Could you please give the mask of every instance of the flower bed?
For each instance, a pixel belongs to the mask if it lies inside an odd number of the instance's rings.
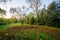
[[[40,27],[36,27],[30,26],[32,27],[16,27],[10,28],[0,32],[0,40],[60,40],[60,30],[55,29],[51,28]]]

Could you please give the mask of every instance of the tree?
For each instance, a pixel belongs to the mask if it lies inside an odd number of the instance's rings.
[[[21,12],[17,14],[20,14],[21,18],[22,26],[25,20],[23,19],[27,18],[27,14],[26,13],[29,9],[30,8],[26,8],[27,7],[23,6],[20,8],[18,7],[19,10],[17,10]]]
[[[22,8],[17,7],[16,11],[17,10],[16,12],[19,14],[22,25],[23,26],[25,20],[24,19],[26,16],[26,11],[30,9],[28,8],[27,8],[24,6],[20,7]]]
[[[57,15],[59,19],[60,17],[60,1],[58,0],[57,0],[56,5],[56,10],[58,15]]]
[[[33,25],[34,24],[36,24],[36,21],[34,17],[32,17],[29,19],[29,23]]]
[[[0,14],[6,15],[4,14],[6,14],[6,11],[5,10],[0,8]]]
[[[57,16],[54,15],[57,14],[55,12],[56,8],[55,10],[56,5],[55,2],[52,2],[48,7],[47,12],[46,23],[46,24],[50,26],[51,25],[53,25],[53,22],[51,22],[55,19],[53,18]]]
[[[25,12],[30,8],[25,8],[25,6],[20,7],[22,8],[19,7],[15,8],[10,8],[10,12],[12,13],[13,17],[16,12],[20,18],[21,23],[23,26],[24,18],[26,17],[26,13]],[[16,14],[16,16],[17,16],[17,15]]]
[[[32,21],[34,20],[35,22],[34,13],[30,12],[26,17],[25,20],[26,18],[26,23],[29,24],[33,23],[34,24]]]
[[[16,8],[10,8],[10,13],[12,14],[12,18],[16,18],[15,11],[16,13]]]
[[[39,10],[39,16],[40,14],[39,18],[41,19],[38,19],[39,26],[40,25],[45,25],[46,17],[47,9],[45,9],[45,3],[44,6],[41,10],[40,12]]]
[[[15,12],[16,12],[16,8],[10,8],[10,11],[12,14],[13,17]]]
[[[60,24],[59,26],[60,22],[58,16],[58,12],[57,14],[58,11],[56,9],[57,5],[55,1],[53,1],[48,7],[47,12],[46,23],[47,25],[52,26],[56,26],[56,27],[60,26]]]
[[[57,2],[56,5],[56,13],[57,19],[55,18],[57,20],[57,24],[59,28],[60,26],[60,0],[55,1]]]
[[[41,0],[27,0],[27,1],[30,5],[30,6],[36,14],[37,16],[38,17],[39,17],[38,12],[39,8],[41,4],[41,1],[40,3]]]

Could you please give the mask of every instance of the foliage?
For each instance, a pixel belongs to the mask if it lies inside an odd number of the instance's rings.
[[[36,21],[34,17],[31,17],[29,21],[29,23],[33,25],[34,24],[36,24]]]
[[[38,21],[39,25],[45,25],[46,23],[46,15],[47,9],[45,9],[45,7],[40,11],[39,15],[40,15],[38,20],[40,21]]]
[[[34,24],[36,24],[36,21],[34,17],[26,17],[25,19],[25,23],[33,25]]]
[[[17,22],[17,20],[15,19],[10,18],[12,19],[10,19],[0,18],[0,25],[5,25]]]
[[[6,20],[2,18],[0,18],[0,25],[5,25],[6,24]]]
[[[56,8],[57,6],[55,2],[54,2],[52,3],[48,6],[48,7],[46,19],[46,24],[50,26],[58,26],[56,27],[60,26],[59,23],[60,25],[59,21],[60,23],[59,19],[60,20],[57,15],[59,14],[57,12],[59,11],[56,11]]]
[[[28,15],[28,16],[25,17],[26,22],[25,20],[25,22],[28,24],[35,24],[36,21],[34,17],[34,13],[30,12]]]
[[[13,13],[17,10],[14,8],[10,8],[10,12]]]
[[[36,12],[37,17],[39,17],[38,12],[39,8],[41,4],[41,0],[27,0],[27,1],[30,5],[30,9],[31,7],[34,12],[35,14]]]
[[[25,18],[25,23],[29,24],[29,19],[30,21],[29,16],[28,16],[26,17]]]
[[[6,11],[0,8],[0,14],[1,14],[5,15]]]

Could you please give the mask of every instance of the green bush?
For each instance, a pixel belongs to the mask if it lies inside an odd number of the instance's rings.
[[[6,24],[6,20],[4,18],[0,18],[0,25],[5,25]]]
[[[26,17],[25,19],[25,23],[29,24],[29,17]]]
[[[49,19],[47,19],[46,24],[47,25],[49,26],[60,27],[60,19],[56,18],[51,17],[53,18]],[[53,19],[53,20],[52,21],[52,19]]]
[[[29,21],[30,24],[36,24],[36,21],[34,17],[31,17]]]
[[[11,19],[13,18],[9,19],[0,18],[0,25],[5,25],[17,22],[17,20],[15,19]]]
[[[41,18],[36,21],[38,21],[38,25],[45,25],[45,23],[44,19]]]

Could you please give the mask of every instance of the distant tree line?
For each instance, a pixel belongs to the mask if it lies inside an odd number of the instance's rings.
[[[48,26],[60,27],[60,4],[57,4],[56,1],[54,1],[52,3],[48,5],[47,9],[45,8],[45,5],[44,5],[44,8],[41,9],[41,10],[38,11],[38,16],[39,16],[39,18],[35,17],[36,15],[32,16],[32,14],[34,14],[34,13],[29,13],[30,17],[29,16],[27,18],[28,21],[27,21],[29,24],[48,25]],[[31,2],[31,1],[30,1]],[[31,14],[31,15],[30,14]],[[32,17],[31,17],[32,16]]]
[[[5,25],[17,22],[17,19],[12,17],[8,19],[3,17],[7,14],[6,13],[6,11],[5,10],[0,8],[0,15],[1,13],[0,18],[0,25]],[[4,15],[4,16],[3,16],[3,15]]]
[[[13,13],[12,17],[13,15],[14,17],[14,13],[17,13],[20,18],[20,19],[19,19],[22,25],[25,23],[33,25],[45,25],[57,27],[60,27],[60,3],[56,3],[56,1],[54,1],[50,4],[48,5],[47,10],[45,6],[46,6],[45,4],[44,7],[41,9],[38,8],[41,6],[41,1],[39,0],[29,0],[27,1],[30,5],[30,8],[34,11],[32,12],[31,12],[27,15],[26,11],[30,9],[29,8],[25,8],[24,5],[22,8],[16,7],[18,8],[12,8],[11,7],[10,12]],[[18,21],[17,20],[16,18],[12,19],[14,18],[8,19],[6,20],[2,18],[1,20],[0,18],[0,25],[4,24],[3,23],[6,24],[10,23],[14,23]],[[5,12],[6,11],[0,9],[1,12],[4,11],[5,14]],[[22,16],[24,18],[21,19]],[[22,13],[23,13],[23,14],[22,15]],[[1,23],[1,22],[2,22],[2,23]],[[8,22],[8,23],[7,23],[7,22]]]

